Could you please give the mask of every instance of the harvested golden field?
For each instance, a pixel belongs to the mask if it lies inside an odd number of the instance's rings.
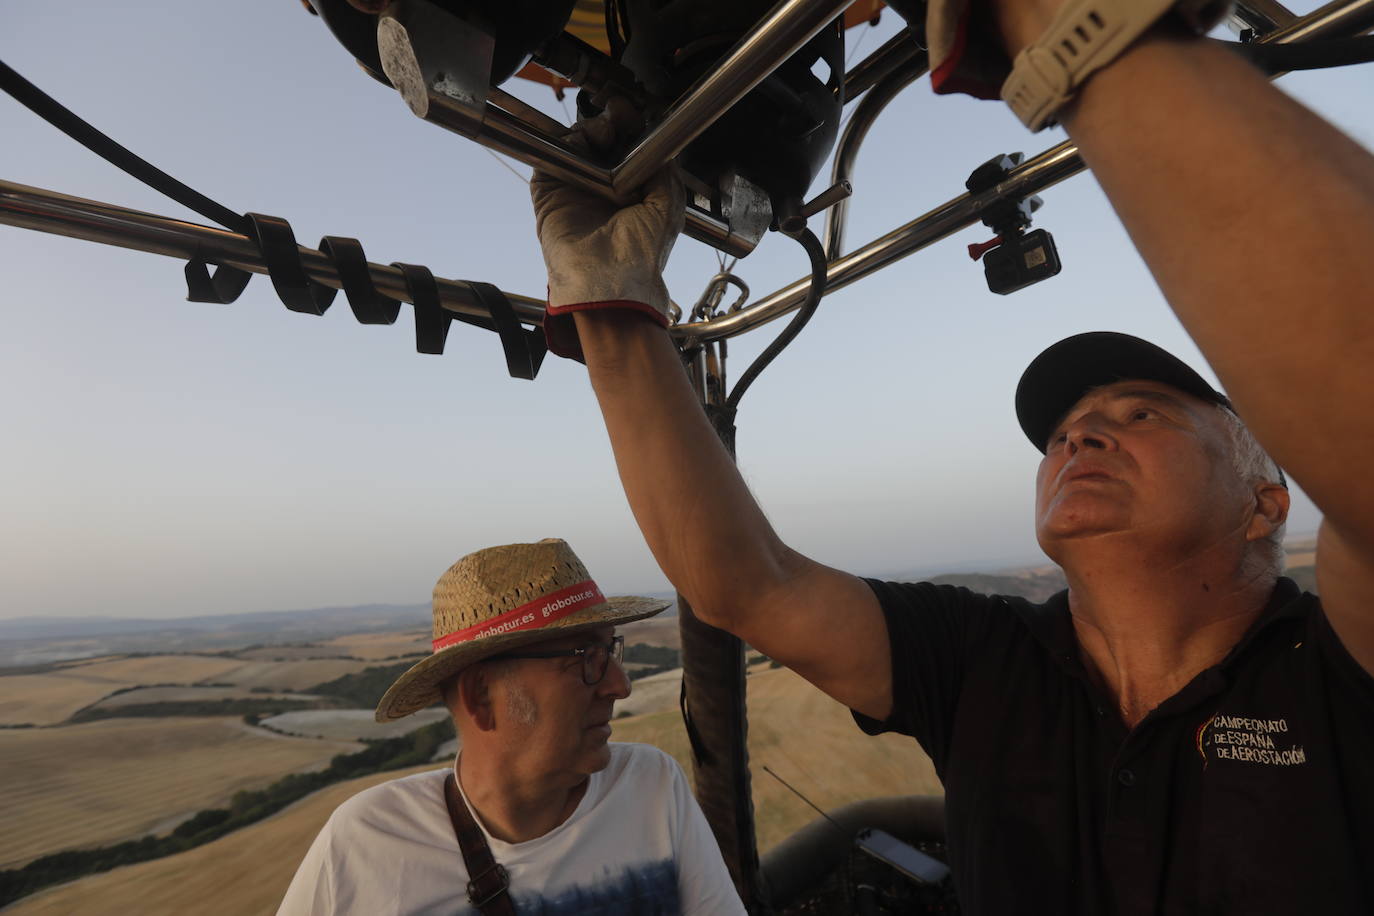
[[[431,633],[428,629],[397,632],[352,634],[337,637],[321,645],[338,654],[343,654],[369,660],[390,659],[399,656],[431,653]]]
[[[641,643],[679,649],[681,643],[678,617],[664,617],[660,615],[618,626],[617,632],[625,637],[626,644],[631,645]]]
[[[616,703],[615,708],[615,716],[640,716],[667,710],[678,710],[682,673],[681,669],[674,669],[632,681],[632,691],[629,697]]]
[[[919,794],[944,795],[930,759],[913,739],[895,735],[867,736],[858,728],[848,710],[786,668],[759,672],[748,679],[751,770],[760,851],[765,851],[803,825],[817,817],[817,813],[761,768],[765,764],[825,810],[870,797]]]
[[[44,891],[6,908],[5,916],[63,916],[101,913],[170,916],[210,912],[227,916],[274,913],[299,863],[314,838],[335,807],[354,794],[378,783],[442,765],[438,764],[370,776],[332,786],[302,800],[273,817],[194,850],[171,857],[122,868]]]
[[[244,663],[234,659],[186,655],[159,655],[144,657],[111,657],[67,663],[41,674],[0,677],[0,724],[30,723],[37,725],[48,725],[63,722],[76,711],[99,700],[118,689],[146,684],[190,684],[204,680],[213,682]]]
[[[227,680],[221,676],[243,664],[238,659],[212,656],[167,654],[141,657],[124,657],[83,661],[63,666],[53,673],[70,678],[108,683],[112,689],[122,686],[164,683],[189,684]]]
[[[14,867],[41,855],[73,847],[107,844],[170,828],[179,818],[225,803],[238,789],[262,787],[285,774],[326,764],[333,755],[358,749],[354,743],[282,737],[227,718],[171,718],[163,719],[114,719],[56,728],[0,731],[0,768],[7,782],[0,810],[0,868]]]
[[[262,687],[285,692],[303,691],[312,686],[360,671],[370,666],[369,662],[351,659],[303,659],[294,661],[234,661],[235,667],[224,672],[214,679],[242,688]]]
[[[78,710],[95,702],[108,695],[118,686],[106,682],[83,680],[54,674],[22,675],[0,677],[0,724],[19,724],[50,725],[64,721]]]
[[[819,815],[761,768],[766,765],[825,810],[877,795],[944,794],[930,761],[913,739],[890,735],[868,737],[854,724],[848,710],[787,669],[758,666],[748,679],[749,745],[759,851],[765,851]],[[614,740],[650,743],[672,754],[690,775],[690,750],[677,708],[670,710],[613,721]]]
[[[260,661],[206,656],[169,654],[143,657],[121,657],[79,661],[62,665],[46,673],[0,677],[0,724],[22,724],[49,725],[63,722],[78,710],[122,688],[161,685],[193,685],[230,684],[245,692],[257,687],[292,693],[364,669],[370,662],[353,659],[310,658],[293,661]]]

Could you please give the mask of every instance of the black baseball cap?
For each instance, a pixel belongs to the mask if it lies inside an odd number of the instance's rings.
[[[1185,363],[1163,349],[1140,338],[1118,332],[1089,332],[1070,337],[1053,344],[1038,355],[1025,370],[1018,384],[1015,397],[1015,408],[1021,427],[1034,446],[1043,453],[1056,424],[1089,390],[1123,380],[1140,379],[1162,382],[1205,401],[1235,411],[1228,398],[1214,388]]]

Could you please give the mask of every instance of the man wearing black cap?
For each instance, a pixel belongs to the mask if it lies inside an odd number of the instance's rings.
[[[1374,308],[1374,158],[1231,55],[1187,35],[1180,21],[1154,23],[1169,3],[993,2],[975,5],[932,1],[929,28],[934,76],[946,89],[978,86],[978,68],[948,57],[992,34],[1017,62],[1002,92],[1029,125],[1057,118],[1068,128],[1173,307],[1247,418],[1177,358],[1127,335],[1086,334],[1053,345],[1028,367],[1015,398],[1019,422],[1043,457],[1037,481],[1036,530],[1043,549],[1064,568],[1070,588],[1042,605],[948,587],[864,581],[797,554],[775,534],[697,407],[666,333],[667,295],[658,274],[681,216],[678,192],[663,180],[647,189],[643,203],[618,213],[543,176],[532,187],[550,283],[550,339],[584,354],[635,516],[661,567],[706,621],[734,632],[853,709],[865,730],[899,730],[920,740],[945,783],[951,865],[965,913],[1374,913],[1374,565]],[[1255,437],[1298,479],[1324,513],[1316,564],[1321,601],[1282,578],[1278,542],[1289,504],[1284,478]],[[1059,64],[1073,71],[1061,80],[1036,78]],[[970,28],[967,9],[992,18]]]

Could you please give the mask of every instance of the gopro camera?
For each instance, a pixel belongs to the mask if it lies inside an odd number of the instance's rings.
[[[1039,229],[1028,233],[1015,235],[984,254],[983,259],[986,281],[991,292],[1005,295],[1059,274],[1062,266],[1053,238],[1045,229]]]

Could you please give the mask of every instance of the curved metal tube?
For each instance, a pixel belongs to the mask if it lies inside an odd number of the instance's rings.
[[[832,168],[831,185],[836,185],[851,177],[859,149],[876,118],[898,94],[928,70],[928,59],[925,51],[917,48],[913,54],[897,68],[880,80],[855,108],[840,139]],[[827,259],[834,262],[841,254],[850,198],[845,197],[833,205],[827,213],[824,240]]]
[[[1075,174],[1085,167],[1072,141],[1066,141],[1013,168],[1004,182],[978,196],[965,193],[879,238],[851,254],[831,261],[826,290],[837,290],[980,220],[982,210],[1002,196],[1030,196]],[[793,311],[804,301],[810,278],[804,278],[772,293],[741,310],[709,320],[674,326],[671,331],[675,337],[696,343],[732,337]],[[1374,28],[1374,0],[1335,0],[1258,40],[1264,43],[1283,43],[1328,37],[1362,34]]]
[[[564,180],[611,199],[616,199],[610,170],[590,161],[552,137],[543,134],[523,116],[506,110],[499,105],[488,103],[480,131],[469,139],[533,167],[554,174]],[[757,240],[733,232],[729,225],[697,209],[688,207],[685,217],[685,234],[737,257],[745,256],[753,250]],[[425,121],[462,134],[469,120],[461,106],[441,94],[430,95]],[[493,97],[514,108],[524,103],[512,104],[504,93],[492,89]],[[567,129],[559,125],[559,135]]]
[[[853,101],[876,85],[916,55],[926,51],[916,41],[909,28],[904,28],[846,73],[844,82],[845,102]]]
[[[616,191],[623,193],[641,186],[768,75],[778,64],[788,58],[844,11],[854,0],[783,0],[714,67],[670,107],[663,120],[631,150],[612,171],[612,182]]]
[[[1077,173],[1084,167],[1073,143],[1066,141],[1027,161],[1010,173],[1007,180],[989,190],[976,195],[966,193],[915,219],[861,248],[830,263],[827,284],[829,291],[847,286],[906,256],[978,221],[983,210],[1005,196],[1026,196],[1047,188]],[[735,336],[795,310],[804,299],[810,280],[806,277],[774,292],[739,311],[709,320],[674,326],[671,330],[675,336],[696,341],[706,341]]]
[[[246,237],[230,231],[0,180],[0,223],[187,260],[197,256],[259,274],[269,273],[254,243]],[[455,312],[483,318],[491,317],[464,282],[435,277],[444,307]],[[336,289],[343,288],[332,260],[320,250],[299,246],[302,263],[311,279]],[[403,272],[388,265],[367,264],[378,292],[391,298],[410,302]],[[519,320],[537,326],[543,321],[544,301],[506,292]]]
[[[1362,34],[1374,28],[1374,0],[1334,0],[1307,15],[1279,28],[1258,40],[1264,43],[1284,43],[1321,38]]]

